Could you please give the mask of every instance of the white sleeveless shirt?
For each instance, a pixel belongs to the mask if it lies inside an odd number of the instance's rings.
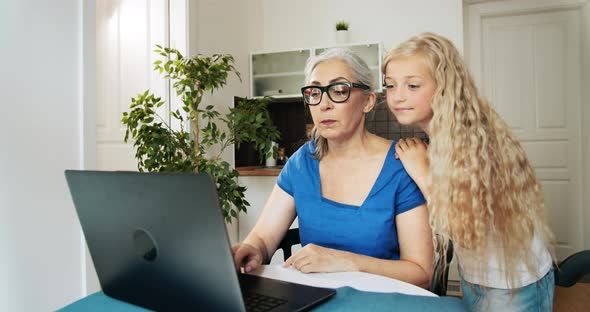
[[[491,238],[488,238],[488,242],[487,246],[489,259],[483,263],[487,262],[488,270],[487,276],[478,271],[478,257],[473,251],[455,246],[454,251],[458,261],[460,274],[467,282],[493,288],[508,289],[520,288],[536,282],[547,274],[553,265],[552,259],[549,252],[544,245],[537,234],[535,234],[531,244],[531,248],[533,252],[533,259],[536,259],[537,273],[533,274],[527,270],[525,263],[522,261],[517,262],[516,278],[512,285],[507,281],[505,271],[501,267],[503,252]]]

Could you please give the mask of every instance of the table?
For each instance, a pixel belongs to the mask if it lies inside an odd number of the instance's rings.
[[[371,274],[358,272],[318,273],[306,274],[291,268],[284,268],[280,265],[271,265],[262,267],[251,274],[315,286],[336,288],[336,296],[314,308],[313,311],[325,312],[338,311],[466,311],[460,299],[452,297],[439,297],[428,291],[413,285],[393,279]],[[76,312],[80,311],[89,312],[107,311],[112,312],[144,312],[149,310],[108,297],[102,291],[81,299],[59,310],[63,312]]]

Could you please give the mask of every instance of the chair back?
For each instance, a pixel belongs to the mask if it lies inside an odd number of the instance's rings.
[[[284,260],[288,259],[291,255],[292,253],[290,248],[294,245],[300,244],[299,229],[297,228],[292,228],[294,229],[289,229],[281,241],[277,249],[277,250],[281,249],[283,252],[284,256]],[[272,257],[272,255],[265,264],[269,264]]]
[[[557,269],[555,271],[555,285],[565,287],[570,287],[577,283],[580,279],[586,275],[590,274],[590,250],[584,250],[571,255],[561,262]]]
[[[448,277],[449,268],[453,255],[453,245],[450,240],[446,252],[446,260],[441,255],[435,264],[433,275],[430,288],[432,292],[440,296],[446,296],[447,291]],[[443,253],[439,249],[439,254]]]

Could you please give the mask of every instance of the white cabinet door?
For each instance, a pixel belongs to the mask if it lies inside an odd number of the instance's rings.
[[[311,50],[305,48],[304,50],[264,53],[253,53],[250,58],[251,78],[251,93],[252,97],[270,96],[279,98],[284,97],[295,97],[300,96],[300,89],[304,83],[304,68],[307,60],[311,54]]]

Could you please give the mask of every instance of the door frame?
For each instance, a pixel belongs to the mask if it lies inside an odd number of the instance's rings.
[[[78,1],[79,9],[80,22],[79,29],[81,29],[78,35],[79,65],[79,82],[81,91],[78,95],[80,120],[80,129],[79,138],[81,142],[80,147],[80,160],[79,169],[92,170],[96,169],[97,157],[96,144],[97,144],[96,121],[97,116],[96,63],[96,0],[88,0],[86,1]],[[80,251],[81,265],[80,269],[81,273],[80,290],[82,296],[88,295],[90,289],[95,285],[95,281],[91,277],[89,281],[89,272],[93,272],[94,267],[86,246],[85,237],[80,226],[79,230],[80,236]]]
[[[483,68],[482,57],[482,44],[481,35],[483,18],[488,17],[519,14],[527,14],[559,10],[579,10],[584,13],[584,6],[590,5],[590,0],[512,0],[508,1],[499,1],[468,5],[464,5],[464,29],[465,59],[477,85],[482,85]],[[590,192],[584,192],[590,184],[590,139],[582,135],[590,130],[590,109],[586,108],[590,102],[589,94],[582,86],[579,94],[581,114],[580,119],[580,139],[581,147],[580,164],[582,172],[579,180],[581,184],[579,189],[581,198],[581,211],[583,219],[582,232],[580,248],[590,249]],[[584,33],[584,29],[582,29],[581,39],[582,59],[590,54],[590,51],[584,51],[584,47],[590,46],[586,41],[590,40],[590,34]],[[588,81],[590,74],[590,68],[582,69],[580,77],[581,81]],[[585,22],[582,18],[581,23],[583,28]],[[590,16],[585,19],[590,20]]]

